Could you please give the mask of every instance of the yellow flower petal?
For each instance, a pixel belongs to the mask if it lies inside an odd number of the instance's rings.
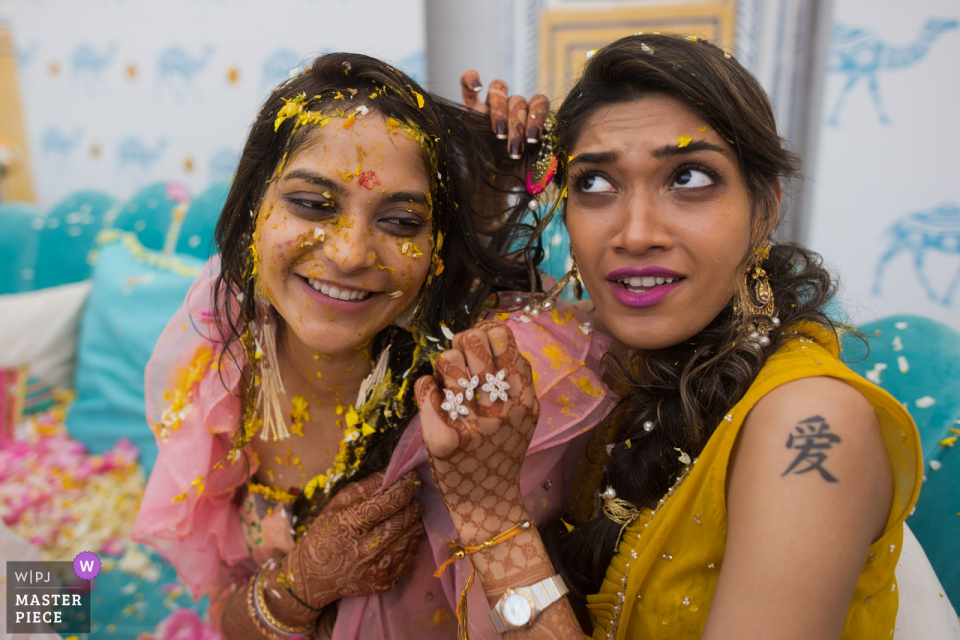
[[[681,136],[678,139],[678,147],[683,148],[689,145],[693,141],[693,137]]]

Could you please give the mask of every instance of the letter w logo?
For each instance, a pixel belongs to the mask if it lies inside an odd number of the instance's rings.
[[[86,561],[82,560],[80,562],[81,570],[84,572],[92,572],[94,567],[94,562],[91,560]]]

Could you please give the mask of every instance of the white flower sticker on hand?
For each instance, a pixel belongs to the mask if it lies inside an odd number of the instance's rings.
[[[441,404],[441,409],[448,412],[451,421],[456,420],[459,414],[465,416],[469,414],[468,409],[462,405],[464,397],[462,393],[455,394],[451,391],[445,388],[444,392],[447,400]]]
[[[506,373],[502,368],[496,375],[486,374],[486,383],[481,387],[482,391],[490,393],[490,402],[496,401],[498,398],[503,401],[507,401],[508,397],[506,392],[511,386],[505,381]]]

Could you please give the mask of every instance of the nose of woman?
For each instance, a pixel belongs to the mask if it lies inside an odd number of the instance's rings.
[[[342,225],[339,231],[329,229],[323,244],[322,252],[326,259],[345,274],[353,273],[375,265],[377,258],[375,247],[375,234],[354,215],[347,213],[347,223]]]
[[[614,251],[635,255],[641,255],[653,250],[667,250],[673,247],[674,240],[670,232],[664,208],[655,194],[636,192],[626,199],[614,222],[613,233],[610,244]]]

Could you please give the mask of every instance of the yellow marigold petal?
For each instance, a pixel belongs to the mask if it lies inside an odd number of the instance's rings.
[[[357,413],[353,406],[350,406],[347,411],[345,420],[348,428],[352,428],[356,426],[359,422],[359,418]]]
[[[952,436],[945,438],[939,442],[940,446],[947,447],[953,447],[957,440],[957,436]]]
[[[418,107],[422,109],[423,108],[425,103],[424,98],[421,94],[411,89],[412,94],[414,95],[417,101]]]

